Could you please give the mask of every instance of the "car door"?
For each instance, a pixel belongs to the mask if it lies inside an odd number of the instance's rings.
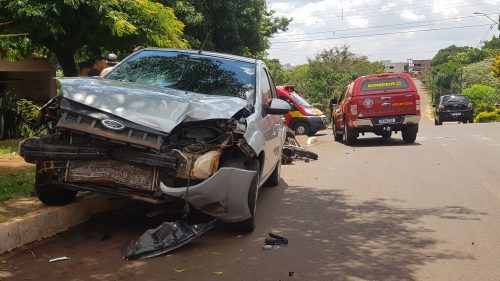
[[[349,87],[346,87],[340,96],[337,104],[333,109],[333,116],[336,128],[343,128],[343,115],[344,117],[343,110],[343,102],[345,98],[348,88]]]
[[[283,128],[282,127],[280,115],[267,115],[263,113],[263,116],[261,124],[259,124],[259,128],[263,134],[265,139],[264,156],[264,161],[262,169],[262,177],[267,178],[273,170],[281,152],[281,141]],[[266,68],[262,67],[260,70],[260,88],[262,100],[261,101],[263,105],[270,105],[273,98],[277,98],[274,84]]]

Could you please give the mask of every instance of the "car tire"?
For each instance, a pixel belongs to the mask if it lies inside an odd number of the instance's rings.
[[[383,131],[381,135],[382,137],[382,138],[386,139],[391,138],[392,134],[392,132],[390,131],[384,131],[384,133]]]
[[[338,142],[342,141],[343,137],[343,134],[337,131],[337,126],[336,126],[334,121],[332,121],[332,125],[333,129],[334,140]]]
[[[281,153],[278,161],[270,177],[266,180],[265,185],[269,187],[274,187],[278,185],[279,185],[280,181],[281,167],[282,163],[283,153]]]
[[[37,164],[37,172],[35,178],[35,193],[41,202],[49,206],[62,206],[71,203],[76,199],[77,191],[61,188],[51,183],[51,173],[38,174],[39,169]]]
[[[470,123],[474,123],[474,117],[470,117],[472,118],[469,118],[468,122]]]
[[[356,140],[358,136],[357,137],[357,132],[349,127],[347,123],[344,123],[344,131],[343,138],[344,144],[349,145],[353,144]],[[345,118],[344,120],[346,120]]]
[[[435,125],[442,125],[442,123],[436,116],[435,119]]]
[[[415,142],[418,131],[418,124],[414,124],[416,125],[409,125],[403,130],[402,131],[402,137],[404,142],[407,143],[413,143]]]
[[[255,229],[255,223],[257,204],[258,191],[259,187],[260,173],[260,166],[257,161],[256,168],[256,172],[250,184],[248,195],[248,204],[251,215],[251,217],[245,220],[237,222],[231,224],[232,229],[237,232],[242,233],[252,233]]]
[[[304,122],[297,122],[294,126],[294,130],[296,135],[308,135],[309,133],[309,126]]]

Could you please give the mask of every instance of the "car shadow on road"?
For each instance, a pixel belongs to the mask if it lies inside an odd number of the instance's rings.
[[[417,142],[411,143],[405,143],[402,139],[398,138],[393,138],[385,139],[381,137],[371,137],[367,138],[359,138],[352,144],[347,146],[354,147],[367,147],[388,146],[420,146],[421,144]]]
[[[274,214],[274,229],[286,235],[291,242],[289,247],[297,248],[301,245],[300,249],[293,250],[300,256],[299,260],[308,266],[303,266],[299,262],[291,264],[290,268],[300,275],[299,280],[417,280],[415,273],[419,267],[442,260],[453,260],[474,259],[471,255],[455,250],[435,251],[438,245],[445,246],[446,242],[430,238],[433,230],[422,226],[419,222],[427,216],[443,220],[479,220],[486,214],[458,206],[449,206],[430,208],[409,208],[397,207],[401,202],[384,199],[379,199],[357,202],[346,196],[343,190],[335,189],[320,189],[312,187],[290,186],[281,201],[286,206],[278,214]],[[267,266],[277,266],[272,260]]]

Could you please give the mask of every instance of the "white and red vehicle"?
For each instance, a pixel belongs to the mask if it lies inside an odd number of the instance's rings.
[[[360,133],[371,132],[386,138],[390,138],[393,132],[401,131],[404,142],[409,143],[413,143],[416,139],[418,131],[418,124],[420,120],[420,97],[410,75],[405,73],[398,74],[390,73],[384,73],[358,77],[347,86],[339,98],[336,97],[330,100],[330,104],[333,123],[333,133],[336,141],[343,140],[345,144],[351,144],[356,141]]]

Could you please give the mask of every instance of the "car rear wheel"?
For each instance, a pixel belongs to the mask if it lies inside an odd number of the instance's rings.
[[[260,175],[260,166],[257,160],[256,167],[256,172],[250,184],[248,195],[248,205],[251,215],[251,217],[245,220],[237,222],[231,224],[231,226],[236,232],[245,233],[252,233],[255,229],[255,221],[257,205],[257,201],[259,185]]]
[[[474,117],[470,117],[468,121],[470,123],[474,123]]]
[[[298,135],[308,135],[309,133],[309,127],[306,123],[302,122],[297,122],[294,126],[294,130],[297,136]]]
[[[41,202],[49,206],[61,206],[66,205],[74,201],[77,195],[77,191],[61,188],[51,183],[51,174],[47,173],[39,174],[39,167],[37,164],[37,170],[35,178],[35,193]]]
[[[332,121],[332,125],[333,129],[334,140],[338,142],[342,141],[343,137],[342,133],[337,130],[337,126],[336,126],[334,121]]]
[[[416,125],[410,125],[405,128],[402,132],[403,141],[406,143],[413,143],[415,142],[418,131],[418,124],[414,124]]]
[[[442,123],[436,116],[435,119],[435,125],[442,125]]]
[[[358,136],[357,137],[357,132],[349,127],[347,123],[344,123],[344,132],[343,136],[344,144],[348,145],[353,144],[356,140]]]

